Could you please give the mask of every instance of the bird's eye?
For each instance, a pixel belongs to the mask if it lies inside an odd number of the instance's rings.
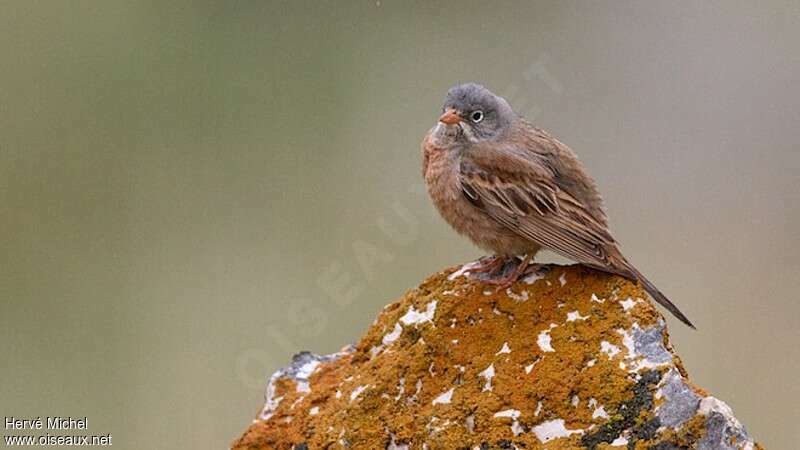
[[[483,111],[477,110],[472,112],[471,111],[470,118],[474,123],[478,123],[482,121],[484,119],[484,115]]]

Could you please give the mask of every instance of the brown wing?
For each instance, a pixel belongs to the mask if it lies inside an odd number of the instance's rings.
[[[630,278],[634,277],[618,248],[616,242],[607,229],[604,215],[593,214],[593,210],[602,211],[597,205],[585,205],[574,195],[563,188],[557,177],[572,174],[556,174],[545,160],[536,155],[513,149],[495,149],[484,151],[477,147],[461,161],[459,178],[462,190],[468,200],[488,215],[516,233],[566,257],[603,270],[617,273]]]
[[[600,196],[591,180],[573,154],[567,147],[540,130],[532,130],[527,141],[513,143],[507,147],[491,147],[473,146],[464,156],[460,165],[459,179],[463,194],[473,205],[517,234],[573,260],[639,282],[652,297],[690,327],[694,328],[691,322],[663,293],[624,258],[616,242],[608,230]]]

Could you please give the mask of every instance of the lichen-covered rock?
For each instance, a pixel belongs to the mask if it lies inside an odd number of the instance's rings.
[[[480,449],[759,449],[726,405],[690,383],[679,358],[673,352],[663,319],[638,287],[621,278],[577,266],[548,266],[502,292],[467,275],[473,264],[434,275],[395,303],[388,305],[358,344],[326,357],[301,352],[290,365],[274,374],[269,381],[264,409],[232,447],[238,449],[390,449],[395,450]]]

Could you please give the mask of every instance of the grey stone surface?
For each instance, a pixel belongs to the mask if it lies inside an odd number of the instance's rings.
[[[674,428],[682,426],[685,422],[691,419],[696,414],[701,398],[683,380],[679,373],[675,370],[670,370],[663,380],[659,391],[664,401],[657,409],[657,415],[662,425]]]
[[[664,335],[665,325],[662,321],[657,327],[652,327],[645,330],[638,327],[632,328],[632,333],[636,352],[644,357],[653,364],[664,364],[672,361],[672,354],[664,347]]]
[[[698,450],[753,450],[755,447],[753,440],[739,421],[734,417],[730,408],[723,402],[713,397],[706,397],[700,402],[699,413],[706,415],[706,434],[698,443]]]
[[[279,403],[282,397],[275,397],[275,382],[281,378],[287,378],[297,381],[297,390],[308,389],[308,378],[317,366],[321,363],[335,360],[353,351],[353,347],[349,346],[336,353],[328,355],[319,355],[304,351],[294,355],[292,360],[289,365],[277,371],[270,377],[265,394],[265,404],[260,414],[261,419],[266,420],[270,417]]]

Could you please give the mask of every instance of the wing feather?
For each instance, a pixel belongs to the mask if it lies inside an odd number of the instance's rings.
[[[556,174],[545,164],[539,163],[535,157],[524,158],[519,151],[510,150],[505,152],[494,149],[491,155],[476,150],[463,159],[460,166],[459,179],[462,189],[467,199],[492,218],[519,235],[569,258],[593,266],[628,276],[632,276],[617,247],[617,243],[607,229],[604,216],[598,217],[592,213],[599,209],[594,205],[585,205],[561,185]]]
[[[689,326],[695,328],[685,315],[662,293],[624,258],[614,238],[609,232],[601,198],[591,178],[587,175],[571,150],[543,131],[529,127],[523,137],[501,146],[495,141],[490,149],[477,143],[462,156],[458,177],[462,191],[468,200],[481,211],[516,234],[567,257],[592,267],[638,281],[651,296]]]

